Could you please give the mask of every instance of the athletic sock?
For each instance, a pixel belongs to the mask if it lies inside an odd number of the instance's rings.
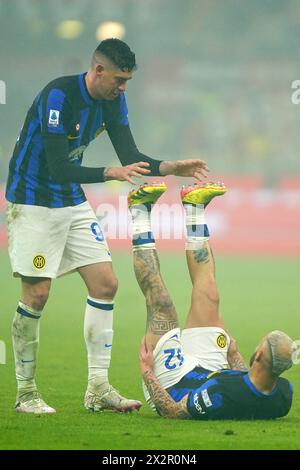
[[[183,203],[185,211],[186,226],[187,234],[186,250],[197,250],[202,248],[205,241],[209,240],[209,231],[207,226],[206,221],[205,213],[203,204],[199,204]]]
[[[84,334],[88,355],[88,380],[89,382],[93,381],[98,386],[108,386],[108,371],[110,364],[113,335],[113,315],[114,301],[95,299],[89,296],[88,295],[85,313],[84,328]]]
[[[136,204],[129,208],[132,218],[132,239],[133,251],[144,249],[155,249],[155,242],[151,228],[151,204]]]
[[[19,302],[13,321],[12,328],[12,334],[14,354],[15,360],[16,376],[18,391],[18,399],[29,392],[36,391],[35,375],[37,356],[39,341],[39,320],[41,316],[41,312],[29,307],[23,303]]]

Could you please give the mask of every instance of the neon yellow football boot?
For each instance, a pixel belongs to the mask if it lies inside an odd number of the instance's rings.
[[[146,183],[142,185],[137,189],[132,190],[128,195],[128,208],[134,205],[143,204],[143,205],[150,204],[155,204],[161,195],[166,191],[167,187],[165,183],[160,182],[154,183]]]
[[[227,190],[226,186],[220,182],[214,183],[213,181],[208,183],[196,183],[187,187],[183,187],[180,194],[181,198],[183,204],[187,203],[192,204],[199,205],[201,204],[205,206],[215,197],[225,194]]]

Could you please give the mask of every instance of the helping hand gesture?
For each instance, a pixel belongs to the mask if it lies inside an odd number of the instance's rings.
[[[114,167],[106,168],[104,172],[104,176],[106,181],[113,180],[123,181],[127,181],[135,186],[136,184],[132,177],[136,177],[140,178],[143,176],[148,175],[151,171],[146,167],[150,167],[148,162],[138,162],[133,164],[132,164],[121,167]]]
[[[178,160],[173,162],[169,161],[162,162],[160,165],[160,171],[162,175],[172,175],[186,177],[193,177],[200,181],[207,177],[207,173],[209,170],[205,161],[197,159],[188,159],[186,160]]]

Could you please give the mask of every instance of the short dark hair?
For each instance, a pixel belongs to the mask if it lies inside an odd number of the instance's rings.
[[[97,59],[97,53],[102,54],[112,61],[120,70],[128,70],[129,72],[137,68],[137,65],[135,59],[135,55],[126,43],[118,39],[114,38],[110,38],[102,41],[95,50],[93,57],[93,62],[95,63]]]

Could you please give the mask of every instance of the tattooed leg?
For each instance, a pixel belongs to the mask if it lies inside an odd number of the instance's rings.
[[[191,250],[186,250],[187,262],[193,286],[191,306],[188,315],[185,328],[192,328],[212,326],[217,326],[226,330],[222,319],[219,312],[219,298],[215,274],[215,264],[213,254],[208,241],[207,240],[201,249],[193,251]],[[243,370],[247,370],[247,366],[242,356],[238,350],[236,342],[232,337],[227,355],[228,364],[232,369]]]
[[[185,210],[185,218],[187,234],[186,253],[188,266],[193,286],[191,304],[186,323],[186,328],[192,328],[210,326],[219,326],[223,327],[223,323],[219,315],[219,299],[215,276],[215,269],[214,260],[209,243],[209,230],[206,222],[205,209],[211,200],[216,196],[220,196],[226,192],[225,186],[221,183],[208,183],[192,185],[182,189],[181,194],[182,203]]]
[[[154,348],[161,337],[170,330],[178,327],[177,313],[169,294],[165,286],[160,273],[160,266],[158,256],[155,249],[149,249],[145,250],[138,250],[133,252],[134,266],[135,274],[140,287],[145,297],[147,310],[146,340],[148,347],[152,346]]]
[[[128,194],[128,206],[132,217],[133,251],[134,268],[137,280],[146,300],[147,314],[146,342],[149,347],[155,347],[158,341],[164,334],[173,329],[178,327],[177,314],[174,306],[160,274],[160,268],[158,256],[155,247],[155,240],[151,228],[151,211],[153,206],[164,192],[167,189],[165,183],[158,183],[148,184],[146,183]]]
[[[190,328],[210,326],[219,326],[224,328],[224,324],[219,313],[219,297],[215,275],[215,265],[213,255],[208,241],[207,240],[199,250],[187,250],[186,253],[188,267],[193,286],[192,292],[191,305],[187,318],[185,328]]]

